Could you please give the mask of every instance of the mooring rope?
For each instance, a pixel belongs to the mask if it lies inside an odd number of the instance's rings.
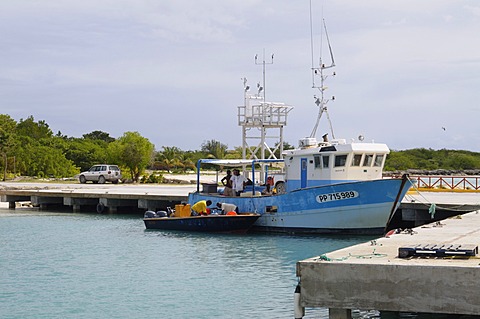
[[[352,255],[354,254],[349,253],[348,256],[343,257],[339,258],[331,258],[329,257],[325,254],[320,255],[316,261],[342,261],[346,260],[350,258],[365,259],[369,259],[386,257],[389,255],[381,253],[375,253],[375,248],[371,254]]]

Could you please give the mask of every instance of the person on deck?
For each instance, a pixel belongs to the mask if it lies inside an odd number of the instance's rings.
[[[229,212],[233,212],[231,211],[238,213],[238,208],[236,205],[227,203],[220,203],[220,202],[216,204],[217,208],[221,209],[223,215]]]
[[[231,177],[233,190],[235,194],[235,196],[240,196],[240,193],[244,191],[245,183],[246,185],[247,179],[242,175],[241,175],[239,170],[237,169],[236,169],[232,172],[235,174]]]
[[[191,207],[192,213],[193,216],[204,215],[208,215],[209,211],[209,210],[207,207],[211,205],[213,203],[209,200],[201,200],[196,203]]]
[[[265,186],[265,189],[260,193],[263,195],[272,195],[273,193],[271,187],[271,185],[267,183]]]
[[[232,183],[231,176],[232,178],[231,170],[227,170],[227,175],[224,177],[223,177],[221,181],[224,186],[225,186],[224,189],[223,195],[226,196],[234,196],[233,190],[232,187]]]

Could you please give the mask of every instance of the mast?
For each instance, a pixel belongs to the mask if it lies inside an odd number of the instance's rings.
[[[255,64],[257,65],[261,65],[263,66],[262,70],[263,68],[262,76],[263,74],[263,86],[260,85],[260,83],[257,83],[257,87],[259,95],[263,90],[263,100],[266,101],[266,92],[265,94],[266,88],[266,65],[271,64],[273,64],[274,54],[271,55],[271,60],[270,62],[266,62],[265,57],[265,49],[263,49],[263,60],[262,62],[258,62],[258,54],[255,55]]]
[[[316,122],[309,137],[311,138],[315,138],[319,124],[321,118],[324,112],[326,114],[332,136],[332,138],[335,138],[332,123],[329,115],[327,106],[328,102],[333,101],[336,97],[326,98],[325,96],[325,92],[328,88],[325,84],[326,79],[330,76],[334,76],[337,74],[334,72],[330,75],[325,75],[324,70],[336,67],[335,64],[333,53],[329,39],[325,21],[326,20],[322,19],[323,24],[321,37],[323,40],[323,32],[325,32],[325,37],[327,41],[330,60],[330,62],[327,66],[323,61],[321,56],[322,54],[322,45],[320,51],[320,62],[318,67],[313,67],[313,31],[311,31],[312,40],[311,41],[312,51],[312,88],[317,88],[320,92],[320,96],[314,95],[315,103],[319,109],[319,110]],[[320,85],[315,84],[315,79],[318,75],[320,78]],[[312,19],[311,0],[310,2],[310,21],[312,25]],[[311,26],[311,30],[313,29]]]
[[[266,65],[269,64],[273,64],[273,62],[274,54],[271,55],[271,60],[270,62],[266,62],[265,57],[265,49],[263,49],[263,61],[260,63],[258,63],[257,58],[258,58],[258,54],[255,55],[255,64],[258,65],[262,65],[263,86],[260,85],[260,83],[257,83],[258,95],[263,92],[263,103],[267,102],[266,101]],[[260,130],[261,130],[260,153],[260,157],[261,159],[265,159],[265,153],[266,141],[265,143],[267,129],[266,129],[265,125],[261,125]],[[263,165],[262,167],[262,174],[263,172]]]

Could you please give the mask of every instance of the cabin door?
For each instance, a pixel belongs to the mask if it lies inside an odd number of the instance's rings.
[[[303,188],[307,187],[307,158],[301,158],[301,182],[300,180],[301,184],[300,187]]]

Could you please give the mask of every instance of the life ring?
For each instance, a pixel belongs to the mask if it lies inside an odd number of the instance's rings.
[[[105,209],[105,205],[101,203],[98,203],[96,207],[97,214],[98,213],[103,213]]]

